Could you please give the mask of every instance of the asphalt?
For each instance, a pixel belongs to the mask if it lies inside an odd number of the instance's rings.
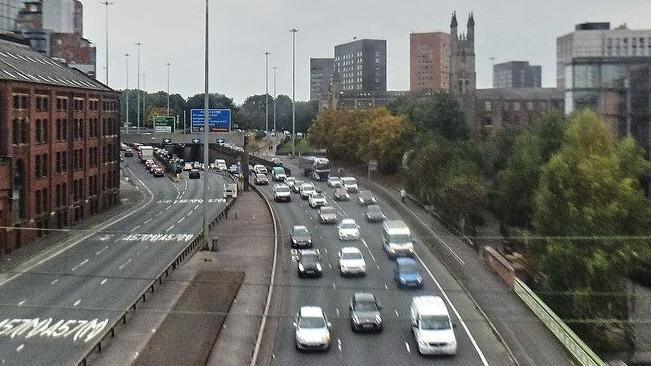
[[[422,243],[425,238],[416,236],[418,257],[425,279],[423,290],[404,290],[397,287],[393,280],[393,261],[386,256],[381,245],[381,224],[372,224],[365,221],[364,210],[356,201],[355,194],[349,202],[336,202],[332,200],[332,190],[322,181],[319,185],[326,193],[330,204],[334,205],[341,217],[353,218],[360,226],[362,240],[344,243],[338,240],[335,226],[318,224],[317,210],[313,209],[296,194],[292,194],[292,203],[275,203],[273,207],[281,224],[278,255],[279,271],[275,287],[281,303],[273,312],[275,328],[267,331],[276,333],[267,337],[274,338],[269,356],[261,358],[260,365],[392,365],[448,364],[463,365],[509,365],[513,364],[508,352],[470,298],[443,265]],[[410,327],[409,308],[412,296],[430,294],[443,296],[456,326],[455,332],[459,346],[457,355],[453,357],[432,358],[419,356]],[[322,306],[332,324],[332,347],[327,353],[303,353],[295,350],[293,320],[299,308],[306,305]],[[324,271],[323,277],[318,279],[298,279],[295,260],[289,245],[289,232],[292,226],[302,224],[308,227],[321,254]],[[353,293],[362,291],[373,292],[383,306],[384,331],[379,334],[355,334],[350,329],[348,306]],[[337,252],[342,246],[354,245],[362,251],[368,268],[366,277],[356,278],[342,278],[338,272]],[[376,195],[385,214],[390,219],[400,219],[401,215]],[[271,186],[261,188],[271,198]]]
[[[214,216],[225,204],[221,196],[221,187],[224,177],[214,174],[202,174],[202,179],[190,180],[175,183],[166,178],[153,178],[136,159],[127,158],[123,166],[135,179],[137,186],[145,192],[145,200],[136,208],[104,224],[105,228],[83,235],[78,242],[40,261],[28,270],[14,274],[0,284],[1,301],[0,306],[0,364],[15,365],[75,365],[108,330],[107,325],[118,319],[127,308],[174,259],[202,228],[202,209],[197,199],[202,189],[202,180],[209,179],[209,215]]]

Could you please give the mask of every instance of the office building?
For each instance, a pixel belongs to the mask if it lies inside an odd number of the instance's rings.
[[[481,124],[485,128],[498,129],[508,126],[515,129],[522,129],[529,125],[529,123],[539,117],[544,113],[552,111],[563,112],[564,106],[564,99],[563,92],[556,88],[494,88],[490,89],[479,89],[476,91],[477,111]]]
[[[541,65],[530,65],[528,61],[511,61],[508,62],[497,64],[493,66],[493,88],[541,88]]]
[[[48,229],[61,229],[80,222],[119,203],[120,159],[119,94],[80,71],[58,62],[32,49],[27,42],[0,36],[0,65],[11,65],[11,67],[0,67],[0,195],[0,226],[12,228],[0,230],[0,255],[13,251],[48,233]]]
[[[387,53],[385,40],[362,39],[335,46],[333,85],[334,92],[348,91],[369,92],[386,91],[387,69],[386,59]]]
[[[0,33],[11,33],[15,31],[16,27],[16,19],[19,11],[22,6],[22,0],[0,0]]]
[[[310,58],[310,101],[319,101],[328,96],[332,82],[334,67],[334,58]]]
[[[449,89],[450,53],[449,43],[450,39],[450,35],[442,32],[433,32],[429,33],[410,33],[410,91],[416,93],[429,93],[437,91]]]

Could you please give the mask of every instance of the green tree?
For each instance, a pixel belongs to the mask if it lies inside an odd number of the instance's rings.
[[[469,133],[467,123],[458,103],[454,97],[448,92],[438,92],[430,96],[424,97],[405,97],[400,99],[389,107],[391,111],[395,114],[403,117],[410,122],[419,130],[424,130],[434,132],[449,140],[461,140],[468,139]]]
[[[480,213],[483,209],[485,205],[485,192],[483,187],[476,176],[468,175],[451,176],[452,177],[444,182],[444,184],[439,193],[439,206],[448,218],[456,222],[462,233],[466,233],[466,224],[474,225],[479,223],[480,219]]]

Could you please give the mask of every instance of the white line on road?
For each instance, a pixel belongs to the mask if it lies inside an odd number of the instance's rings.
[[[121,270],[129,263],[131,262],[131,258],[129,258],[126,262],[119,266],[118,269]]]
[[[336,288],[336,284],[333,282],[332,286],[333,284],[333,288],[337,289]]]
[[[432,279],[442,294],[448,304],[455,314],[465,331],[478,354],[484,366],[488,366],[488,363],[485,357],[461,316],[439,283],[433,275],[429,268],[427,267],[418,254],[415,254],[416,257]]]
[[[183,217],[179,219],[176,223],[178,224],[182,222],[185,218],[186,217]]]
[[[408,343],[409,342],[405,342],[405,346],[408,353],[411,353],[410,347]]]
[[[19,302],[18,305],[21,306],[27,301],[25,300],[23,300]]]
[[[164,231],[167,232],[174,228],[174,225],[171,226]]]
[[[24,344],[19,345],[16,349],[16,352],[20,352],[24,347]]]
[[[339,308],[336,308],[336,316],[339,317],[340,316],[340,312]]]
[[[141,225],[137,225],[137,226],[130,230],[130,232],[134,232],[136,230],[141,227]]]
[[[146,220],[142,223],[145,224],[146,224],[150,222],[151,220],[152,222],[152,218],[150,218]]]
[[[330,271],[332,269],[332,265],[330,264],[328,264]]]
[[[100,254],[105,250],[108,249],[108,246],[105,246],[105,247],[95,253],[96,256]]]
[[[107,281],[106,277],[105,279],[103,279],[100,283],[100,285],[104,285]]]
[[[72,271],[75,271],[85,264],[89,261],[89,259],[85,259],[85,260],[81,262],[76,266],[72,268]]]
[[[385,289],[389,290],[388,289],[388,286],[386,282],[384,285]]]
[[[81,300],[77,300],[73,305],[73,307],[74,307],[78,306],[81,302]]]
[[[399,314],[397,310],[394,309],[394,312],[396,316],[396,318],[399,318]]]
[[[342,343],[340,339],[338,338],[337,342],[338,344],[337,346],[340,353],[342,350]]]
[[[58,279],[56,279],[52,281],[51,280],[50,285],[53,285],[57,283],[58,281]]]

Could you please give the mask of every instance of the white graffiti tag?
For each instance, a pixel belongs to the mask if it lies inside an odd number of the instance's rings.
[[[0,322],[0,337],[19,338],[29,339],[34,337],[41,338],[71,338],[73,342],[81,341],[87,343],[100,334],[106,327],[108,323],[108,318],[101,321],[99,319],[87,320],[61,320],[55,321],[51,318],[40,319],[39,317],[32,319],[5,319]]]
[[[133,242],[131,241],[148,242],[186,242],[191,241],[194,235],[190,234],[130,234],[119,239],[122,241],[126,241]]]
[[[160,204],[183,204],[192,203],[190,204],[199,203],[203,203],[203,199],[166,199],[162,200],[158,200],[157,203]],[[208,203],[224,203],[227,201],[223,198],[212,198],[207,200]]]

